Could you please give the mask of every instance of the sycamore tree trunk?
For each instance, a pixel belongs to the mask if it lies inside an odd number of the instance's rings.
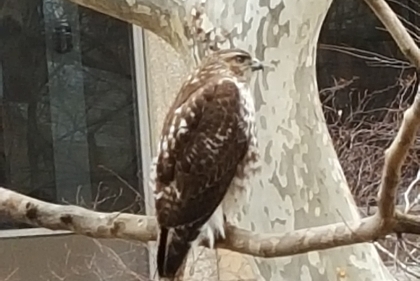
[[[331,0],[235,0],[70,0],[76,3],[141,26],[160,36],[178,52],[189,67],[193,65],[203,55],[205,48],[217,41],[220,48],[235,47],[248,49],[267,65],[266,70],[256,78],[254,90],[256,104],[259,141],[263,164],[262,172],[253,181],[253,192],[250,207],[244,210],[240,222],[241,227],[258,232],[278,232],[359,219],[358,214],[327,130],[319,99],[315,73],[316,47],[319,33],[330,4]],[[282,258],[265,259],[242,256],[247,261],[245,267],[252,269],[252,277],[242,268],[232,269],[232,280],[356,280],[392,280],[382,263],[374,247],[367,243]],[[235,254],[219,251],[219,268],[228,268],[224,264]],[[195,276],[194,280],[214,280],[207,276]],[[196,269],[201,265],[195,264]]]

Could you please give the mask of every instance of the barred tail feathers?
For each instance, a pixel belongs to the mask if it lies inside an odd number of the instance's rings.
[[[187,257],[189,251],[196,243],[199,245],[204,242],[211,248],[213,248],[217,239],[220,238],[225,238],[224,221],[225,220],[221,205],[220,205],[203,225],[202,221],[198,221],[194,224],[171,227],[160,226],[160,231],[158,239],[157,264],[158,273],[161,278],[174,278]],[[203,217],[203,220],[208,218]]]
[[[187,234],[191,234],[184,228],[169,228],[161,227],[158,241],[157,260],[157,266],[159,277],[164,278],[174,278],[186,259],[189,251],[191,248],[191,241],[195,239],[198,235],[198,232],[194,239],[192,239],[191,235],[184,235]]]

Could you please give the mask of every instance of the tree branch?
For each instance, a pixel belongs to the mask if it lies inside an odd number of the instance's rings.
[[[108,213],[97,212],[86,209],[82,207],[71,205],[61,205],[49,203],[29,197],[7,189],[0,187],[0,214],[4,214],[17,221],[24,222],[36,226],[47,228],[53,230],[68,230],[81,235],[98,238],[120,238],[141,241],[148,241],[156,239],[156,220],[152,217],[142,216],[118,212]]]
[[[409,149],[412,145],[415,139],[420,123],[420,93],[418,92],[412,105],[405,112],[401,127],[391,145],[385,152],[385,160],[379,193],[379,200],[378,205],[379,209],[379,213],[384,220],[394,217],[396,196],[398,184],[400,180],[401,168],[407,155]]]
[[[408,214],[403,213],[397,210],[394,217],[397,222],[397,223],[394,228],[394,232],[397,233],[415,234],[420,235],[420,216]]]
[[[381,184],[378,195],[379,199],[378,205],[379,209],[379,213],[385,224],[394,217],[395,209],[395,200],[398,184],[400,180],[401,168],[409,149],[413,144],[418,129],[420,125],[420,93],[418,92],[412,106],[406,110],[402,124],[396,137],[389,148],[385,152],[385,162],[382,175]],[[420,69],[420,51],[419,49],[397,16],[384,0],[364,0],[378,17],[390,33],[405,56],[415,65],[417,69]]]
[[[401,51],[412,64],[420,71],[420,50],[417,46],[413,39],[409,34],[404,26],[390,7],[384,0],[364,0],[371,9],[384,25],[395,41],[399,47]]]
[[[186,12],[184,6],[181,1],[173,0],[68,0],[74,3],[121,20],[127,22],[140,26],[145,29],[149,30],[162,38],[172,46],[172,47],[186,58],[190,57],[186,41],[186,37],[184,33],[184,21],[186,16]]]
[[[256,256],[269,258],[294,255],[311,251],[320,250],[376,240],[382,236],[395,232],[404,233],[420,234],[420,217],[397,212],[390,224],[391,228],[381,231],[378,227],[376,216],[368,217],[358,222],[346,223],[340,223],[276,234],[265,234],[255,233],[232,226],[226,226],[226,239],[217,244],[217,248],[222,248],[241,253]],[[78,234],[96,238],[119,238],[144,242],[156,240],[156,222],[154,217],[121,213],[105,213],[92,211],[78,206],[68,206],[44,202],[4,188],[0,188],[0,213],[8,215],[15,220],[54,230],[68,230]]]

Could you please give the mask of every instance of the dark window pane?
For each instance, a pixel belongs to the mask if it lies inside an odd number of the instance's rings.
[[[144,206],[141,184],[141,157],[138,140],[137,95],[135,90],[131,25],[85,8],[78,7],[67,1],[49,0],[21,0],[17,1],[2,1],[0,23],[0,184],[27,195],[51,202],[74,203],[104,211],[143,212]],[[25,225],[13,223],[2,217],[0,228],[26,227]]]

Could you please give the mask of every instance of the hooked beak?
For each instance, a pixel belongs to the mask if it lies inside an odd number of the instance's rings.
[[[263,66],[262,62],[255,58],[252,61],[251,66],[251,70],[254,71],[263,70],[264,67]]]

